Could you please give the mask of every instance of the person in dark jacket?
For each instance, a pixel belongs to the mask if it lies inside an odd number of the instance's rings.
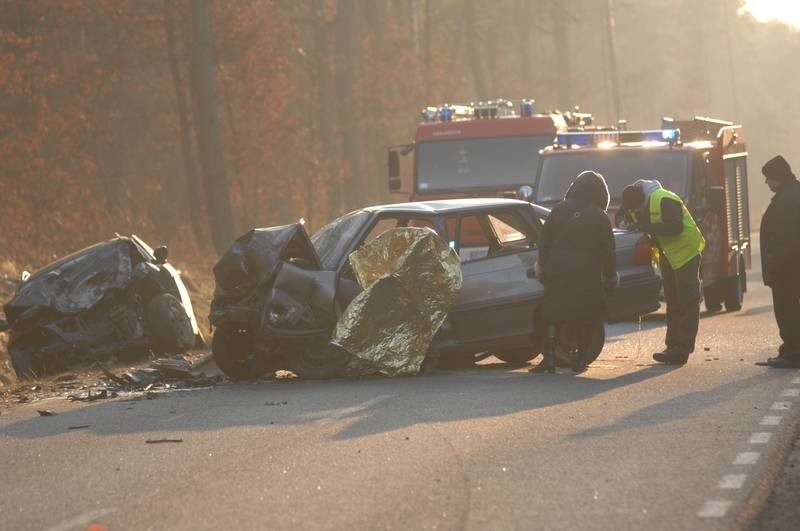
[[[542,317],[548,328],[543,361],[530,372],[554,372],[558,329],[566,324],[578,325],[580,358],[574,370],[582,372],[586,364],[585,352],[593,327],[602,326],[607,314],[606,295],[619,282],[616,270],[615,243],[611,225],[606,213],[610,197],[603,175],[587,170],[578,176],[565,194],[565,199],[553,208],[544,225],[539,241],[539,257],[537,267],[544,289]]]
[[[763,282],[772,289],[774,312],[782,341],[777,356],[767,359],[768,366],[779,368],[800,368],[800,184],[785,159],[779,155],[766,162],[762,169],[767,185],[775,194],[763,216],[760,231],[760,238]]]
[[[666,350],[652,354],[655,360],[665,364],[684,365],[694,350],[699,323],[700,284],[699,277],[699,268],[705,241],[693,218],[678,195],[663,188],[657,180],[640,180],[622,190],[622,210],[628,224],[627,229],[647,233],[655,243],[654,251],[657,255],[661,271],[666,305],[667,330],[665,340]]]

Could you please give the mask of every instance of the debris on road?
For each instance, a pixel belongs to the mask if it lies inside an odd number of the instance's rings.
[[[68,426],[67,429],[71,430],[75,430],[89,428],[92,426],[88,424],[84,425],[82,425]]]
[[[96,244],[54,262],[23,278],[17,287],[15,295],[4,307],[10,333],[7,347],[14,370],[19,377],[32,377],[56,373],[73,366],[117,356],[123,359],[132,359],[146,355],[150,351],[174,353],[183,352],[202,340],[188,295],[178,271],[167,262],[167,251],[164,246],[155,251],[135,236],[119,237]]]
[[[284,402],[267,402],[263,405],[268,406],[277,406],[286,405],[289,403],[286,401],[282,401]]]
[[[147,444],[168,443],[182,443],[184,439],[175,439],[164,438],[160,439],[148,439],[145,441]]]
[[[37,410],[38,414],[43,417],[51,416],[55,416],[56,414],[54,411],[50,410]]]

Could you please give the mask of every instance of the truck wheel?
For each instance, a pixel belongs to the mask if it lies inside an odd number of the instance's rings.
[[[703,290],[703,294],[706,310],[711,313],[719,312],[722,308],[722,298],[720,292],[720,286],[721,282],[718,282],[709,286],[704,286]]]
[[[214,332],[212,343],[212,353],[219,368],[229,377],[234,380],[242,380],[255,379],[264,375],[270,368],[268,362],[264,359],[264,355],[257,352],[254,347],[251,334],[246,331],[221,328],[217,328]]]
[[[725,280],[725,289],[724,302],[727,311],[737,311],[741,310],[744,296],[744,286],[746,279],[743,268],[736,277],[730,277]]]
[[[573,367],[577,365],[579,353],[578,346],[578,326],[571,324],[561,325],[558,334],[556,352],[556,364],[561,367]],[[586,366],[595,361],[603,349],[605,340],[605,328],[603,322],[597,325],[592,327],[591,334],[587,348]]]
[[[145,312],[148,333],[151,339],[153,348],[158,351],[173,353],[182,353],[193,346],[195,339],[191,321],[180,301],[171,294],[165,293],[152,298],[147,305]]]

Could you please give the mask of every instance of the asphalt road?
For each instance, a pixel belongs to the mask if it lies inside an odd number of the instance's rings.
[[[747,524],[758,511],[775,478],[800,418],[800,371],[771,369],[754,365],[774,353],[779,341],[768,294],[754,269],[743,311],[702,318],[696,352],[684,368],[654,365],[649,354],[660,349],[664,331],[663,316],[655,315],[642,322],[611,325],[606,350],[585,374],[532,375],[489,358],[476,368],[413,378],[315,382],[295,380],[223,385],[214,389],[166,394],[154,400],[116,400],[82,406],[60,400],[14,407],[0,415],[0,529],[82,530],[95,521],[114,529],[644,529],[731,529]],[[57,416],[39,417],[35,409],[56,410]],[[165,438],[183,442],[146,443]]]

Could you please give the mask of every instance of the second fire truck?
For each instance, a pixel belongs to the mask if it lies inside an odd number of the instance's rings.
[[[715,119],[697,117],[691,120],[677,121],[665,118],[661,129],[642,131],[618,131],[563,133],[557,135],[554,145],[544,148],[540,154],[534,188],[534,202],[546,206],[551,206],[562,199],[571,181],[584,170],[593,170],[602,174],[608,183],[611,200],[609,212],[613,216],[620,205],[623,188],[639,179],[655,179],[682,198],[697,222],[706,240],[701,267],[705,304],[708,311],[719,311],[723,304],[729,312],[741,309],[746,287],[746,271],[750,266],[750,231],[747,176],[747,152],[742,126]]]

